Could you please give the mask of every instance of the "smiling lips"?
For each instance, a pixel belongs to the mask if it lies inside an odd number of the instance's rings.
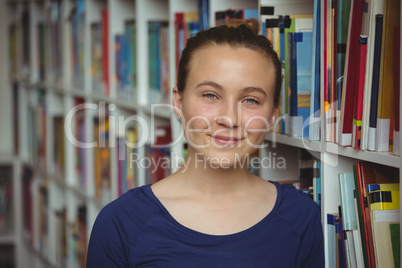
[[[240,141],[241,143],[242,138],[231,137],[225,136],[211,136],[211,137],[217,144],[224,145],[234,145],[239,143]]]

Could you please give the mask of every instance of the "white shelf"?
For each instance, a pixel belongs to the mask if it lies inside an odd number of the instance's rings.
[[[399,168],[400,162],[399,156],[396,156],[391,153],[387,152],[381,153],[383,152],[373,152],[369,151],[357,150],[351,147],[343,147],[333,143],[326,143],[326,152],[355,159],[357,161],[365,161],[378,163],[386,166],[395,167]]]
[[[275,142],[299,148],[303,148],[305,149],[314,151],[319,152],[321,151],[321,142],[317,141],[311,141],[300,138],[290,137],[290,136],[277,133],[270,132],[269,134],[268,132],[265,138],[268,141]]]
[[[16,242],[16,237],[13,235],[0,235],[0,245],[15,244]]]

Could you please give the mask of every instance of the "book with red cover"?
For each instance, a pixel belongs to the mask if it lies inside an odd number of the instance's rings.
[[[331,133],[330,140],[333,142],[337,142],[336,137],[336,120],[337,100],[336,81],[337,59],[337,41],[338,23],[337,19],[338,13],[338,0],[332,0],[331,15],[331,49],[330,53],[331,61],[331,70],[329,91],[330,97],[330,107],[331,111],[330,115],[331,119]]]
[[[176,74],[178,74],[178,70],[181,53],[186,41],[186,35],[185,33],[187,32],[186,27],[186,23],[184,23],[184,13],[176,13],[175,16],[175,49],[176,69]]]
[[[106,97],[110,95],[109,80],[109,29],[109,13],[108,9],[103,9],[101,13],[102,36],[102,78],[105,89],[104,93]]]
[[[347,44],[345,65],[342,96],[341,113],[341,121],[339,137],[339,144],[343,146],[347,146],[351,145],[352,134],[353,112],[355,89],[357,85],[358,68],[359,67],[357,63],[359,59],[359,40],[362,26],[363,10],[364,0],[352,0],[351,7],[351,11],[349,19],[348,40]]]
[[[353,124],[353,133],[352,146],[356,149],[360,149],[361,145],[360,143],[361,137],[362,118],[363,108],[363,101],[365,81],[366,60],[367,48],[367,36],[361,35],[359,42],[360,44],[359,63],[360,68],[358,74],[358,78],[357,82],[358,82],[356,90],[354,107]]]
[[[369,207],[368,207],[366,186],[369,184],[384,183],[395,183],[399,182],[399,169],[391,167],[384,166],[376,163],[360,161],[356,163],[356,189],[358,189],[357,194],[359,199],[360,205],[358,209],[358,213],[361,214],[361,219],[363,223],[364,234],[361,237],[365,236],[367,255],[369,267],[375,267],[375,257],[374,253],[372,232]]]

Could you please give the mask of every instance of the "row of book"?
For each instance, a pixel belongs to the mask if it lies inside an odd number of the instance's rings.
[[[248,19],[253,18],[258,20],[259,16],[258,11],[257,9],[227,9],[229,10],[219,11],[215,12],[215,25],[217,26],[230,22],[231,20],[242,19]]]
[[[148,23],[148,47],[149,55],[148,59],[149,67],[149,89],[148,93],[149,103],[170,103],[170,90],[169,67],[169,23],[166,21],[152,21]]]
[[[323,2],[324,6],[324,42],[323,46],[324,52],[323,64],[325,69],[324,74],[325,128],[325,140],[337,143],[343,146],[351,146],[357,149],[376,151],[388,151],[399,156],[399,135],[400,53],[400,0],[382,0],[376,1],[358,0],[354,1],[344,0],[333,1],[328,0]]]
[[[52,116],[51,121],[47,121],[48,111],[46,93],[43,89],[34,88],[30,93],[30,95],[32,102],[26,107],[26,110],[19,111],[15,116],[15,124],[14,128],[17,129],[16,135],[19,136],[18,123],[19,125],[18,114],[21,113],[28,115],[28,128],[30,131],[30,135],[28,135],[28,146],[29,158],[32,164],[36,165],[43,170],[48,170],[52,173],[59,174],[64,174],[65,166],[65,149],[64,142],[65,138],[64,125],[64,117],[60,115],[56,115]],[[52,139],[53,144],[48,144],[48,138],[47,128],[51,129]],[[17,88],[13,92],[18,92],[21,90]],[[15,97],[19,98],[19,93],[17,93]],[[17,103],[21,100],[17,99],[14,103]],[[48,151],[48,145],[52,148]],[[17,140],[14,144],[18,144]]]
[[[320,12],[319,1],[315,1],[314,10],[314,14],[306,14],[302,15],[286,14],[274,16],[275,7],[262,7],[260,16],[262,20],[263,29],[263,33],[272,44],[282,63],[282,68],[283,80],[281,92],[281,100],[276,122],[273,131],[290,136],[313,140],[320,140],[319,115],[320,67],[320,28],[318,27],[320,18]]]
[[[42,181],[38,187],[39,191],[37,197],[33,193],[36,178],[32,168],[28,166],[24,166],[22,176],[22,208],[24,238],[29,244],[35,247],[46,256],[50,249],[50,229],[48,225],[50,216],[55,219],[55,227],[54,229],[56,237],[55,242],[55,260],[57,265],[61,267],[65,267],[68,261],[74,267],[85,267],[86,262],[87,240],[87,210],[85,205],[80,205],[76,208],[76,212],[73,221],[68,222],[66,208],[64,207],[51,211],[49,205],[51,201],[50,199],[49,187],[46,180]],[[38,208],[37,213],[37,222],[34,224],[34,219],[35,207]],[[37,226],[37,235],[34,234],[34,226]],[[38,239],[38,241],[33,240]]]
[[[206,20],[209,15],[207,14],[209,11],[208,1],[199,0],[199,8],[198,12],[185,12],[175,13],[174,27],[175,35],[175,50],[176,72],[177,75],[181,54],[186,44],[188,38],[195,34],[201,30],[206,30],[208,27]],[[219,11],[215,13],[216,26],[225,23],[233,19],[239,19],[254,18],[258,19],[258,10],[245,9],[243,10],[231,10]]]
[[[90,53],[90,71],[91,89],[93,93],[103,96],[109,96],[111,83],[109,74],[110,64],[115,65],[115,72],[112,76],[115,83],[118,98],[128,101],[136,101],[137,71],[137,51],[136,44],[137,40],[135,20],[125,20],[124,25],[124,30],[113,37],[114,43],[115,63],[110,63],[108,37],[110,33],[109,10],[105,8],[101,10],[100,21],[91,23],[89,29],[90,51],[85,52],[85,35],[86,31],[85,18],[85,1],[77,0],[71,12],[67,21],[62,20],[61,1],[52,1],[47,16],[38,22],[36,29],[38,60],[38,81],[49,81],[60,84],[69,83],[73,86],[81,89],[85,88],[85,53]],[[169,101],[169,91],[170,87],[169,76],[169,23],[162,21],[148,22],[149,64],[149,98],[151,103],[165,103]],[[17,21],[9,26],[9,39],[11,71],[13,77],[19,77],[18,69],[22,69],[22,64],[29,74],[30,61],[28,56],[30,40],[24,38],[29,34],[23,35],[24,31],[29,31],[29,10],[27,6],[24,10],[23,22]],[[63,60],[71,61],[72,82],[65,81],[61,75],[62,71]],[[63,33],[67,28],[69,29],[71,42],[67,43],[62,43]],[[62,49],[71,49],[71,59],[63,59]],[[28,48],[24,50],[20,47]]]
[[[400,84],[399,80],[400,60],[400,2],[392,0],[370,1],[359,0],[355,1],[345,0],[329,1],[314,1],[314,14],[273,16],[275,7],[262,7],[260,15],[264,29],[263,33],[272,43],[282,62],[284,79],[281,97],[281,102],[275,131],[295,137],[301,137],[312,140],[320,140],[320,132],[325,134],[324,139],[345,146],[351,146],[357,149],[376,151],[390,151],[399,156],[399,100]],[[325,131],[320,131],[320,82],[322,78],[324,86],[324,109]],[[324,65],[324,77],[320,76],[320,65]],[[321,34],[324,33],[323,44],[319,43]],[[325,11],[322,18],[320,11],[322,7]],[[321,60],[321,48],[325,56]]]
[[[88,159],[89,149],[79,143],[94,142],[96,145],[93,149],[94,190],[96,199],[106,203],[112,200],[112,180],[111,167],[112,163],[111,150],[116,150],[119,157],[116,162],[117,167],[118,195],[122,194],[128,190],[138,185],[138,163],[149,161],[156,163],[159,158],[168,159],[170,154],[169,149],[163,149],[153,148],[155,144],[169,144],[172,138],[169,127],[156,126],[155,142],[146,146],[146,155],[139,155],[137,140],[137,127],[134,125],[125,127],[125,133],[110,137],[109,114],[107,113],[103,116],[94,116],[89,122],[82,106],[86,100],[77,96],[74,100],[74,105],[77,110],[73,115],[70,133],[78,143],[74,145],[74,162],[76,181],[76,185],[84,191],[88,190]],[[64,179],[66,161],[65,156],[66,139],[64,125],[64,115],[48,115],[48,105],[45,90],[34,90],[30,93],[36,98],[36,103],[27,107],[30,125],[32,135],[29,135],[29,147],[31,163],[38,166],[42,170],[59,176]],[[149,179],[155,174],[147,174],[147,182],[154,182],[168,175],[171,171],[163,172],[163,176],[158,175],[158,179]],[[47,130],[51,127],[51,137],[52,144],[48,144]],[[93,137],[88,137],[88,131],[93,128]],[[110,138],[116,139],[115,143],[111,145]],[[163,165],[170,169],[170,159],[168,164]],[[156,169],[148,167],[150,173]],[[47,146],[52,147],[47,150]],[[147,158],[143,160],[137,158]]]
[[[298,190],[305,195],[309,197],[315,201],[321,207],[321,161],[313,155],[306,149],[299,149],[298,152],[299,157],[298,162],[298,177],[277,181],[281,184],[292,185]]]
[[[400,267],[400,234],[399,175],[399,169],[361,161],[353,165],[354,173],[343,173],[339,174],[340,199],[341,203],[337,212],[327,214],[329,257],[330,267],[364,267]]]
[[[62,32],[63,21],[62,16],[62,11],[61,1],[57,0],[51,0],[46,11],[46,15],[47,24],[43,24],[43,22],[39,22],[39,29],[38,33],[39,37],[39,56],[40,54],[39,62],[39,78],[43,80],[46,75],[50,81],[59,82],[63,81],[62,66],[63,62],[62,51],[63,47]]]
[[[321,161],[313,156],[308,151],[304,149],[300,149],[299,170],[299,176],[298,181],[294,182],[293,181],[293,185],[301,192],[305,195],[308,196],[316,202],[321,207]]]

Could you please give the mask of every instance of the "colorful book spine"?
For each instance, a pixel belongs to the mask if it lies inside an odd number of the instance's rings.
[[[321,47],[321,27],[320,29],[321,21],[321,1],[315,0],[314,3],[314,15],[313,34],[312,39],[313,45],[312,56],[312,60],[311,93],[310,101],[309,132],[309,140],[315,141],[320,140],[320,81]]]
[[[110,95],[109,62],[109,13],[108,9],[103,9],[101,14],[102,20],[101,24],[102,26],[102,79],[104,87],[104,92],[105,96],[109,96]]]
[[[359,64],[360,68],[358,71],[358,75],[356,92],[355,97],[354,109],[352,141],[352,146],[356,149],[360,149],[361,133],[362,123],[363,103],[365,75],[366,66],[367,52],[367,36],[362,36],[361,34],[359,41],[360,47],[359,60]]]
[[[352,0],[351,7],[351,11],[349,19],[348,40],[346,52],[344,76],[343,84],[342,101],[341,105],[342,109],[341,116],[341,120],[339,138],[339,144],[343,146],[350,146],[352,143],[352,135],[353,113],[355,90],[357,83],[358,65],[355,64],[359,59],[359,39],[361,32],[364,0]]]
[[[400,25],[400,0],[386,0],[384,7],[384,15],[383,38],[383,70],[380,74],[380,91],[377,119],[377,142],[378,146],[377,151],[392,151],[393,136],[394,112],[394,104],[393,100],[394,96],[394,77],[393,62],[395,54],[393,49],[394,43],[394,27]]]
[[[400,39],[400,26],[396,26],[394,29],[394,58],[393,62],[394,76],[394,114],[394,127],[393,132],[394,130],[393,141],[393,153],[396,155],[400,155],[400,138],[399,134],[400,130],[400,77],[400,49],[401,51],[400,44],[401,44]]]
[[[382,44],[383,17],[383,15],[375,15],[375,37],[374,46],[373,65],[373,69],[371,89],[370,112],[369,126],[368,139],[368,144],[367,149],[371,151],[376,151],[377,116],[378,106],[379,79],[380,77],[380,67]]]

